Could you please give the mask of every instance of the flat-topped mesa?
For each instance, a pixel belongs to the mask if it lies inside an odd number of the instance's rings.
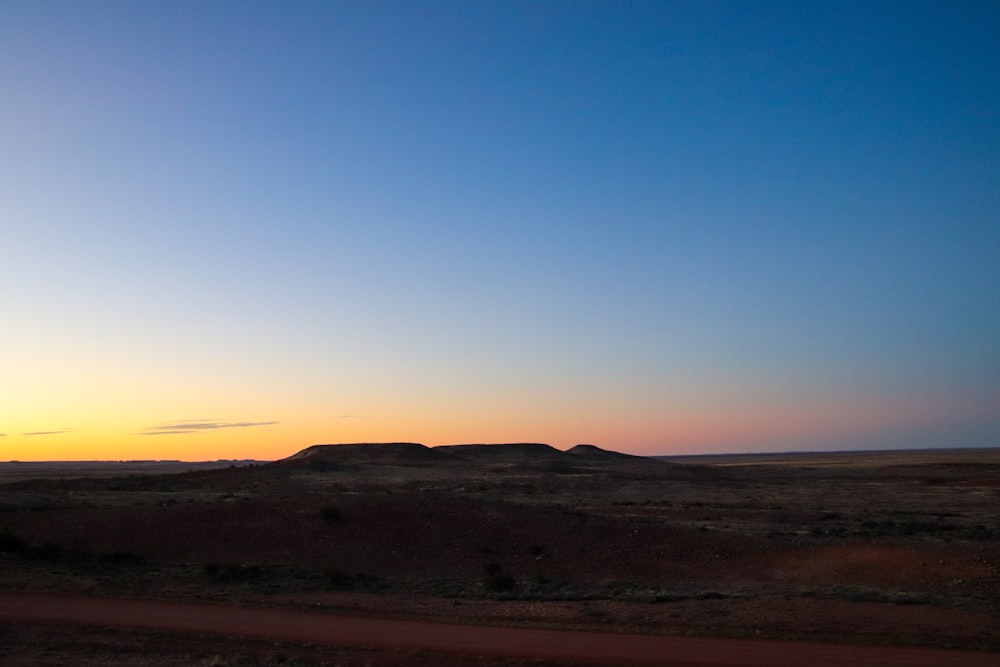
[[[279,464],[309,466],[394,465],[408,466],[447,463],[453,459],[420,443],[394,442],[392,443],[355,443],[314,445],[275,463]]]
[[[501,443],[499,444],[473,444],[443,445],[434,447],[434,451],[439,451],[466,461],[485,463],[539,463],[564,460],[565,453],[549,445],[540,443]]]
[[[624,465],[630,469],[643,464],[663,466],[663,461],[601,449],[593,445],[578,445],[565,452],[543,443],[460,444],[429,447],[419,443],[401,442],[385,443],[355,443],[314,445],[271,465],[319,470],[332,470],[359,466],[368,467],[384,466],[393,467],[465,467],[494,471],[512,470],[559,473],[605,469],[616,469]]]

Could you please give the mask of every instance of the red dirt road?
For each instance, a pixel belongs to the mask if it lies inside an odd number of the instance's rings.
[[[600,665],[702,667],[858,666],[933,667],[1000,667],[1000,654],[913,648],[843,646],[796,642],[694,638],[495,627],[331,615],[299,610],[160,601],[0,593],[0,620],[145,629],[178,633],[216,634],[228,636],[364,648],[425,649],[459,655],[491,655]]]

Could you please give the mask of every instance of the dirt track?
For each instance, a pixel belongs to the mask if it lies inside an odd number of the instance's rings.
[[[793,642],[710,639],[493,627],[330,615],[289,609],[259,608],[175,602],[0,593],[0,619],[49,623],[149,629],[170,632],[208,634],[343,646],[427,649],[454,654],[492,655],[607,665],[654,665],[734,667],[775,667],[783,665],[840,666],[848,664],[857,666],[1000,667],[1000,655],[994,654],[912,648],[862,647]]]

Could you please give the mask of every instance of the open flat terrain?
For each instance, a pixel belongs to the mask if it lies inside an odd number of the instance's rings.
[[[634,635],[743,639],[964,650],[1000,664],[1000,449],[689,457],[662,460],[623,456],[588,446],[562,452],[543,445],[437,446],[397,444],[317,446],[275,463],[90,463],[74,475],[71,464],[0,463],[0,593],[223,604],[356,618],[615,633],[624,642]],[[578,657],[377,645],[360,641],[327,644],[284,637],[238,639],[151,627],[122,630],[103,625],[69,631],[57,622],[0,620],[0,641],[21,664],[80,664],[72,656],[87,655],[87,664],[535,664],[590,664]]]

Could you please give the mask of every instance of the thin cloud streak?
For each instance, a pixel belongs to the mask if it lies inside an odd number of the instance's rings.
[[[26,432],[20,434],[23,436],[34,436],[57,435],[72,432],[78,429],[73,428],[64,428],[64,429],[48,431],[44,431]]]
[[[222,429],[243,428],[253,428],[278,424],[278,421],[257,421],[224,422],[209,420],[189,420],[183,422],[154,426],[141,433],[145,435],[168,435],[189,434]]]

